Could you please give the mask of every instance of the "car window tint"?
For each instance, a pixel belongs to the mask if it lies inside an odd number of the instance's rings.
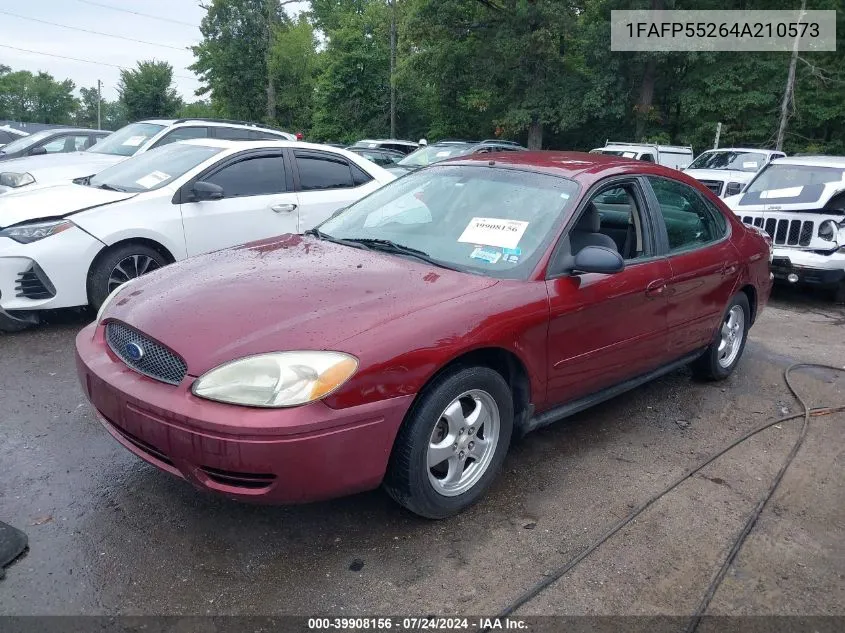
[[[658,203],[667,231],[670,252],[682,251],[712,242],[724,235],[724,230],[720,230],[716,219],[698,192],[684,184],[666,178],[648,177]]]
[[[352,164],[350,165],[352,172],[354,185],[357,186],[364,184],[373,180],[372,176],[371,176],[362,169],[356,165]]]
[[[299,153],[295,153],[302,191],[320,190],[342,188],[351,188],[355,185],[350,167],[345,160],[325,155]]]
[[[48,154],[55,153],[66,153],[85,150],[88,146],[88,135],[64,135],[56,138],[42,146]]]
[[[640,160],[647,162],[654,162],[654,157],[650,154],[643,154],[640,158]]]
[[[206,138],[208,135],[208,128],[204,127],[182,127],[174,130],[163,136],[160,140],[156,142],[155,147],[160,147],[174,142],[197,138]]]
[[[257,138],[254,131],[242,128],[218,127],[214,127],[214,134],[216,138],[231,140],[253,140]]]
[[[263,156],[244,159],[225,168],[202,180],[222,186],[225,198],[274,194],[286,191],[285,181],[284,162],[282,156]]]

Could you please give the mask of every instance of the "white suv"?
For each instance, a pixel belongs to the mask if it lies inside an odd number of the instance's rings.
[[[760,149],[734,148],[724,148],[704,151],[683,171],[701,182],[718,196],[727,197],[740,193],[759,171],[774,159],[786,157],[785,153],[779,151]]]
[[[725,198],[725,202],[744,223],[758,227],[766,231],[773,241],[772,272],[776,278],[794,284],[806,284],[834,289],[836,301],[845,302],[845,157],[822,156],[776,158],[759,172],[740,195]]]
[[[86,151],[29,157],[5,161],[0,168],[0,195],[24,187],[34,187],[66,183],[78,178],[90,176],[131,156],[177,141],[199,138],[214,138],[230,140],[297,140],[294,135],[244,122],[218,119],[150,119],[127,125],[107,137]]]

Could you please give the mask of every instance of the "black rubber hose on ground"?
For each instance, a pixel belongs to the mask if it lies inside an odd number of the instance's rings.
[[[803,418],[803,423],[799,436],[778,473],[737,536],[719,570],[709,585],[686,629],[686,633],[692,633],[696,630],[705,611],[765,506],[778,487],[786,471],[793,461],[803,443],[808,431],[810,418],[841,412],[845,412],[845,404],[826,407],[811,408],[799,394],[791,381],[791,372],[799,367],[831,370],[837,372],[845,371],[842,367],[813,363],[796,363],[785,369],[784,376],[787,387],[804,409],[801,413],[784,416],[764,424],[739,437],[686,472],[614,524],[572,559],[538,582],[498,613],[498,618],[508,617],[516,610],[537,596],[565,575],[624,527],[657,501],[717,459],[748,439],[769,428],[786,421]]]

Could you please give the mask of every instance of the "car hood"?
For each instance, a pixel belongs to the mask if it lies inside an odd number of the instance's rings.
[[[39,187],[29,190],[16,191],[0,196],[0,227],[6,227],[23,222],[41,219],[62,217],[88,209],[132,198],[138,194],[105,190],[71,183],[62,185]]]
[[[744,211],[821,211],[834,196],[845,191],[845,182],[841,181],[780,188],[763,191],[746,192],[723,199],[725,203],[734,211],[739,214]]]
[[[76,178],[95,174],[124,160],[128,157],[84,151],[62,154],[46,155],[11,159],[3,162],[0,171],[4,172],[29,173],[35,178],[36,184],[44,185],[70,181]]]
[[[287,235],[190,259],[161,269],[131,285],[107,309],[106,317],[119,319],[176,351],[186,360],[189,374],[197,376],[229,360],[271,351],[335,349],[343,352],[343,341],[402,316],[421,311],[454,298],[482,290],[497,283],[495,279],[440,268],[404,257],[349,247],[300,235]],[[437,318],[436,312],[428,312],[426,318]]]
[[[684,173],[698,180],[716,180],[726,182],[737,182],[747,184],[755,176],[756,172],[747,172],[739,170],[713,169],[684,169]]]

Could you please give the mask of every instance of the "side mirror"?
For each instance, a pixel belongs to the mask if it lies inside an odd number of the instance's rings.
[[[217,200],[223,198],[224,192],[222,187],[213,183],[205,181],[198,181],[193,184],[191,191],[194,201],[206,201]]]
[[[572,268],[573,272],[612,274],[620,272],[624,269],[624,261],[621,255],[617,251],[601,246],[589,245],[582,248],[575,256]]]
[[[45,147],[41,146],[40,147],[36,147],[30,150],[28,153],[31,156],[46,155],[47,151]]]

